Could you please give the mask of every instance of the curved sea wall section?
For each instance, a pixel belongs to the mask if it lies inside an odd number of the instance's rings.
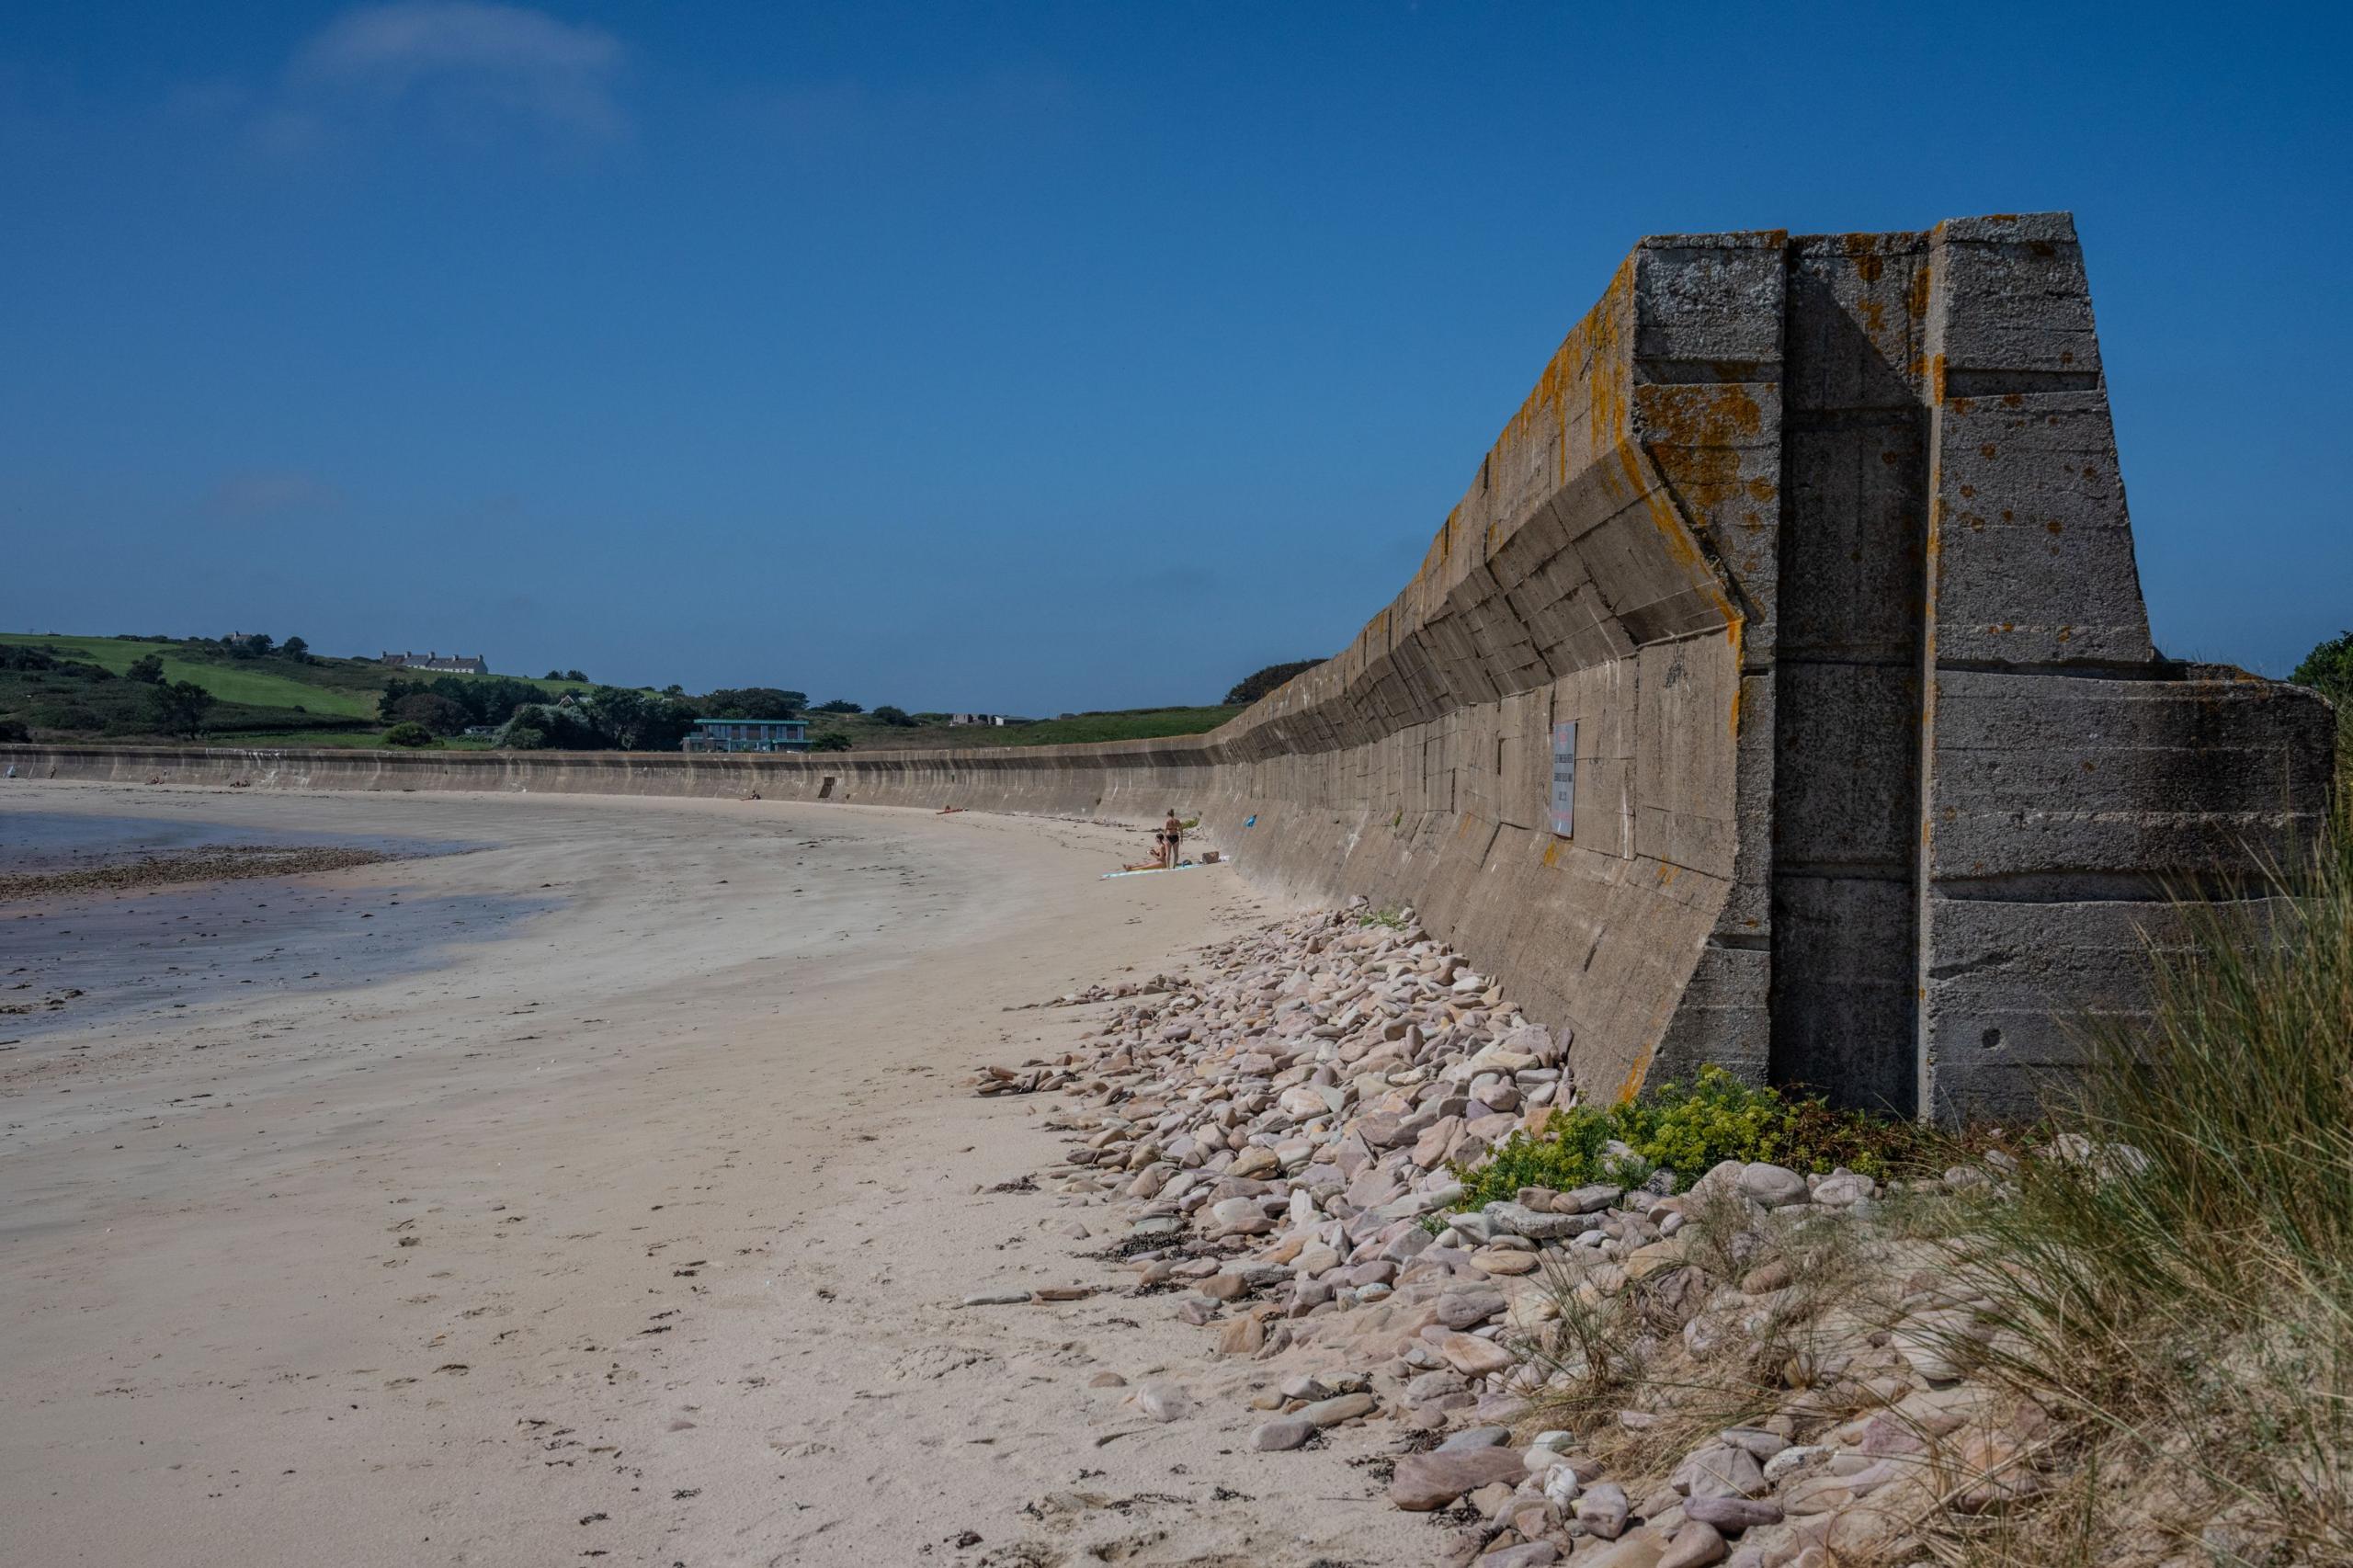
[[[1570,1062],[1587,1092],[1618,1093],[1705,1062],[1908,1114],[2013,1116],[2031,1108],[2041,1075],[2076,1061],[2075,1012],[2140,1006],[2143,945],[2173,939],[2163,889],[2195,884],[2229,897],[2232,875],[2318,831],[2329,787],[2333,716],[2311,692],[2158,655],[2146,625],[2081,253],[2066,214],[1953,220],[1928,232],[1795,237],[1774,232],[1644,239],[1551,359],[1404,589],[1344,650],[1210,735],[1105,745],[786,756],[0,747],[29,775],[280,787],[763,796],[1153,820],[1173,804],[1254,877],[1298,896],[1406,903],[1570,1040]]]

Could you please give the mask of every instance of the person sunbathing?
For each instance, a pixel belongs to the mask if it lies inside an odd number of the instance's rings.
[[[1184,826],[1172,807],[1166,813],[1165,823],[1154,835],[1154,858],[1144,862],[1123,865],[1123,871],[1137,871],[1173,869],[1179,864]]]

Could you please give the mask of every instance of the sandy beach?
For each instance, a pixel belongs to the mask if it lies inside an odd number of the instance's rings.
[[[155,817],[217,843],[274,832],[472,846],[468,851],[215,886],[196,955],[347,949],[381,921],[409,919],[383,962],[344,976],[290,959],[106,1006],[158,964],[131,941],[97,944],[63,1006],[0,1028],[0,1560],[92,1563],[1408,1563],[1431,1554],[1427,1527],[1389,1511],[1357,1459],[1379,1441],[1351,1433],[1272,1469],[1245,1450],[1251,1422],[1192,1330],[1088,1253],[1117,1238],[1104,1208],[1024,1188],[1062,1145],[1031,1108],[957,1086],[976,1065],[1061,1049],[1095,1009],[1012,1010],[1091,983],[1148,974],[1273,913],[1232,870],[1099,881],[1142,839],[1103,824],[770,802],[483,795],[296,794],[17,783],[0,797],[0,844],[13,812]],[[0,971],[22,971],[36,922],[44,941],[155,892],[0,906]],[[1176,1375],[1205,1394],[1197,1415],[1165,1424],[1138,1417],[1131,1385]],[[1072,1302],[961,1309],[973,1292],[1057,1285],[1101,1288]]]

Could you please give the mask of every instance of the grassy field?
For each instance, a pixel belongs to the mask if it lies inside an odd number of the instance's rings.
[[[75,667],[0,671],[0,722],[25,722],[38,738],[131,742],[165,738],[153,733],[148,687],[123,678],[134,662],[150,655],[160,661],[165,683],[192,683],[217,699],[205,720],[205,737],[230,744],[355,746],[378,744],[380,703],[389,682],[397,678],[518,684],[552,696],[583,690],[589,683],[524,676],[409,674],[368,658],[240,656],[212,642],[74,634],[0,633],[0,650],[12,646],[45,651]],[[445,743],[472,749],[484,743],[452,737]]]
[[[338,717],[374,718],[381,679],[367,687],[351,680],[343,668],[353,661],[324,661],[313,667],[279,660],[217,662],[187,657],[187,651],[176,644],[101,637],[0,633],[0,642],[51,648],[66,656],[101,666],[120,676],[137,658],[153,653],[161,659],[166,680],[194,682],[224,702],[254,707],[289,709]]]
[[[218,699],[204,724],[209,743],[233,745],[354,747],[380,744],[379,702],[390,680],[511,681],[556,696],[582,690],[585,683],[528,676],[410,676],[367,658],[238,656],[213,643],[73,634],[0,633],[0,643],[48,650],[59,658],[110,673],[110,681],[87,669],[0,671],[0,720],[27,723],[37,737],[132,742],[163,738],[148,733],[147,688],[121,678],[136,660],[151,655],[160,660],[166,682],[192,682]],[[841,733],[856,751],[1005,747],[1135,740],[1194,734],[1215,729],[1242,710],[1234,706],[1198,706],[1092,712],[992,726],[950,726],[937,714],[911,726],[885,724],[868,715],[810,714],[811,734]],[[477,750],[486,743],[450,736],[444,744]]]

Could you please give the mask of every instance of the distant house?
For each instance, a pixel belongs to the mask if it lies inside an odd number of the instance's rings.
[[[426,653],[382,652],[380,662],[389,667],[442,673],[489,674],[485,656],[442,655],[432,652]]]
[[[955,713],[949,715],[949,722],[951,726],[985,726],[1003,727],[1006,722],[1006,717],[1001,714],[981,713]]]
[[[694,732],[683,738],[681,748],[688,753],[808,751],[807,720],[698,719]]]

